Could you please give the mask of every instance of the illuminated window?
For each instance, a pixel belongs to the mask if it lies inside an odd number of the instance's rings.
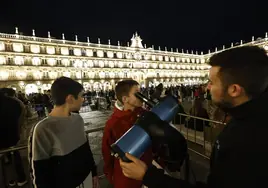
[[[109,58],[113,58],[114,56],[113,52],[112,51],[108,51],[107,54],[108,59]]]
[[[94,56],[93,55],[93,51],[89,49],[86,49],[86,55],[90,57]]]
[[[122,52],[117,52],[117,58],[120,58],[120,60],[123,56]]]
[[[55,54],[55,48],[52,46],[47,46],[46,49],[47,53],[50,54]]]
[[[5,49],[5,43],[4,42],[0,42],[0,51],[4,51]]]
[[[40,49],[39,45],[31,45],[30,48],[31,52],[34,53],[40,53]]]
[[[69,49],[66,47],[61,47],[61,54],[64,55],[69,55]]]
[[[0,56],[0,65],[6,64],[6,58],[4,56]]]
[[[81,49],[77,48],[73,48],[75,49],[73,51],[75,56],[81,56]]]
[[[97,51],[97,56],[100,57],[104,57],[104,52],[100,50]]]
[[[54,66],[56,64],[56,60],[52,58],[48,58],[50,59],[47,59],[47,64],[51,66]]]
[[[169,61],[169,57],[167,56],[165,56],[165,61],[169,62],[167,61]]]
[[[40,58],[36,57],[35,57],[33,58],[32,59],[32,65],[39,66],[37,65],[41,65],[41,61]]]
[[[18,65],[23,65],[24,63],[24,58],[19,56],[15,57],[15,64]]]
[[[19,43],[13,43],[13,50],[16,52],[23,52],[23,45]]]

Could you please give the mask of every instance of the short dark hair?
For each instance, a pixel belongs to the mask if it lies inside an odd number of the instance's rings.
[[[137,81],[133,80],[124,80],[119,82],[118,82],[115,88],[116,98],[123,104],[122,98],[124,97],[122,96],[128,96],[130,91],[133,86],[136,86],[140,84]]]
[[[55,105],[59,106],[65,104],[66,100],[66,98],[68,95],[72,95],[75,99],[77,99],[80,92],[83,91],[83,86],[79,83],[72,79],[67,77],[61,77],[57,79],[56,79],[52,85],[51,88],[51,96],[53,101]]]
[[[248,97],[254,98],[260,95],[268,86],[268,57],[264,49],[256,46],[247,46],[235,48],[221,52],[212,56],[209,61],[209,65],[214,66],[219,66],[220,69],[218,74],[225,89],[232,84],[238,84],[243,87]]]
[[[2,93],[7,96],[12,97],[14,97],[16,94],[15,90],[11,88],[2,88],[0,91]]]

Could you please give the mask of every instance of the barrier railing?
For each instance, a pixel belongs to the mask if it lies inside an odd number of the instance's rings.
[[[3,153],[4,154],[6,154],[11,153],[17,151],[28,149],[28,146],[26,145],[20,145],[16,146],[0,150],[0,158],[1,161],[5,159],[2,158],[1,160],[1,157],[4,157]],[[101,131],[105,130],[104,129],[104,127],[97,127],[99,128],[90,129],[86,131],[85,130],[86,134],[95,133]],[[1,162],[2,172],[4,186],[6,186],[7,188],[6,182],[7,184],[5,169],[4,171],[5,166],[4,168],[4,164],[5,163]],[[105,178],[105,175],[103,174],[98,175],[99,179],[101,179]],[[95,153],[92,154],[95,155]]]
[[[213,145],[216,140],[218,135],[222,130],[226,124],[222,122],[217,121],[199,117],[193,116],[186,114],[179,113],[177,117],[174,119],[173,123],[176,128],[181,132],[190,143],[189,144],[189,150],[190,150],[199,155],[205,158],[209,159],[213,146]]]
[[[178,118],[175,118],[173,122],[174,126],[183,134],[188,141],[188,149],[192,152],[193,152],[206,159],[210,159],[210,154],[217,135],[220,131],[217,130],[215,134],[213,134],[217,128],[215,125],[225,126],[225,123],[208,119],[198,117],[185,114],[179,113],[177,117],[179,117],[179,121],[178,122]],[[28,148],[27,145],[19,145],[17,146],[1,150],[0,151],[0,155],[3,154],[10,153],[16,151],[23,150]],[[96,128],[87,130],[86,133],[88,134],[97,132],[102,131],[104,130],[104,126]],[[102,173],[99,177],[103,178],[105,177]]]

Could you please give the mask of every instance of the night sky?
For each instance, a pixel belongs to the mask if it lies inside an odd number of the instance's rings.
[[[89,36],[91,41],[96,43],[99,36],[102,43],[108,43],[108,39],[111,39],[111,43],[117,45],[117,40],[125,45],[136,31],[140,34],[144,42],[147,46],[154,45],[156,49],[160,45],[163,50],[166,45],[169,48],[174,48],[203,51],[207,52],[210,49],[221,48],[223,45],[230,46],[231,42],[238,43],[242,39],[246,41],[250,41],[252,36],[259,37],[264,37],[266,32],[268,32],[268,0],[256,0],[250,2],[247,0],[180,0],[173,1],[165,0],[150,1],[146,0],[140,1],[117,1],[111,0],[107,1],[79,0],[37,0],[33,1],[25,0],[1,0],[0,23],[0,32],[5,32],[14,33],[16,25],[19,27],[19,31],[30,36],[34,28],[37,36],[47,36],[47,31],[50,31],[52,36],[57,38],[61,38],[61,33],[65,33],[66,39],[73,40],[76,33],[79,37],[79,41],[86,41],[86,37]]]

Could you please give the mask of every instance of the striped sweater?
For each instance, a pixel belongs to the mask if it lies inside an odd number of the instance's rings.
[[[31,176],[32,176],[34,188],[52,188],[54,187],[75,188],[81,185],[90,173],[91,171],[93,176],[97,176],[96,167],[84,128],[84,124],[83,120],[79,114],[72,114],[68,117],[52,117],[50,116],[41,121],[32,128],[28,146],[29,150],[29,157]]]

